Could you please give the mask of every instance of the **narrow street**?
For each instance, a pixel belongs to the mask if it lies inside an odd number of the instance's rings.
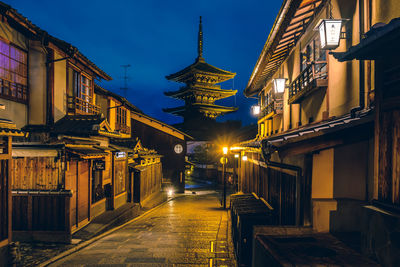
[[[209,191],[204,191],[194,195],[187,194],[170,201],[139,219],[103,238],[83,249],[55,263],[50,266],[99,266],[106,265],[139,266],[235,266],[232,241],[230,239],[230,229],[228,212],[221,209],[216,193]]]

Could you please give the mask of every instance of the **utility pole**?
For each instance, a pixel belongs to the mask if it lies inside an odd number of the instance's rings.
[[[127,69],[132,66],[129,64],[125,65],[122,65],[120,66],[124,68],[124,77],[123,75],[124,83],[124,87],[119,88],[124,91],[124,97],[127,98],[127,93],[128,87],[127,82],[129,78],[127,75]]]

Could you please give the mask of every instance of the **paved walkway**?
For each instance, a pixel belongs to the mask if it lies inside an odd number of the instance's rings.
[[[235,266],[232,242],[230,238],[230,225],[227,211],[221,210],[216,194],[200,194],[198,195],[186,195],[170,201],[141,218],[116,231],[85,248],[51,265],[52,266],[100,266],[104,265],[133,266]]]

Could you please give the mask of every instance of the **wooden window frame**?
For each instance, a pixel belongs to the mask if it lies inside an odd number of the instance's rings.
[[[3,57],[8,61],[8,67],[4,66],[0,66],[0,72],[1,74],[1,70],[8,74],[8,78],[4,75],[0,74],[0,96],[2,98],[25,104],[27,105],[29,96],[28,89],[28,52],[20,47],[0,37],[0,42],[8,47],[8,54],[3,53],[0,49],[0,58]],[[16,65],[14,69],[11,65],[14,61]],[[13,56],[12,49],[15,51]]]

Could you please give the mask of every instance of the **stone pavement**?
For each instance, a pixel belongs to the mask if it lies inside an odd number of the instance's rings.
[[[54,263],[50,266],[107,266],[111,265],[124,266],[236,266],[230,232],[229,213],[221,209],[216,193],[209,194],[187,195],[170,201],[139,219],[93,243],[87,247]]]

